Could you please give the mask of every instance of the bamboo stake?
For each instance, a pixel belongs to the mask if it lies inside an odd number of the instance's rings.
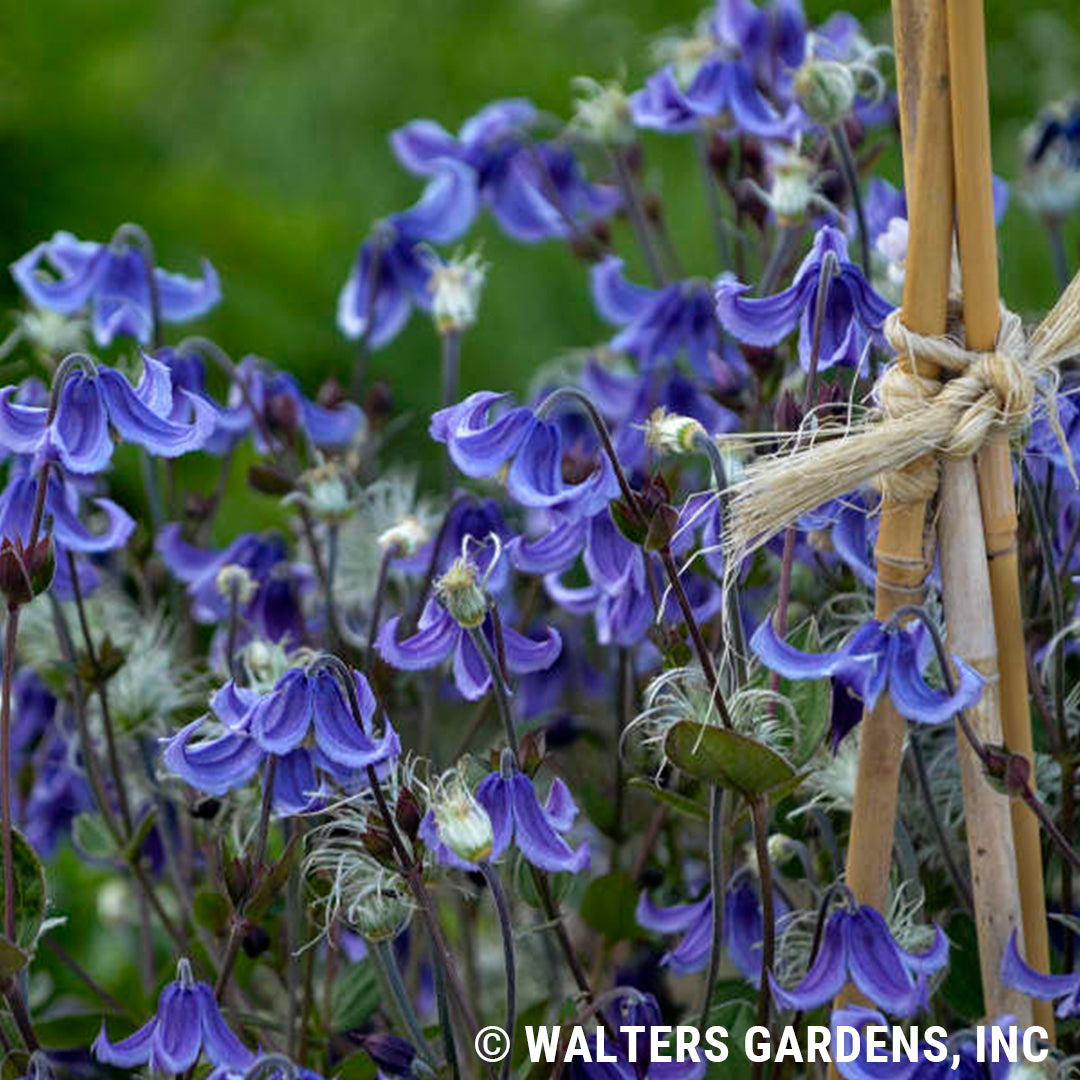
[[[963,287],[964,317],[968,348],[993,350],[999,330],[999,282],[992,195],[989,111],[983,0],[949,0],[948,33],[951,79],[959,242]],[[1001,725],[1008,748],[1032,761],[1033,749],[1017,553],[1017,517],[1008,434],[1002,430],[987,442],[978,457],[978,480],[1000,674]],[[1011,812],[1027,962],[1044,973],[1050,970],[1041,844],[1037,819],[1018,799],[1011,805]],[[1034,1002],[1034,1020],[1054,1039],[1054,1014],[1051,1002]]]
[[[908,167],[909,237],[903,305],[903,323],[918,333],[930,335],[944,332],[952,245],[953,201],[951,140],[943,0],[894,0],[894,14],[900,23],[918,17],[929,32],[897,34],[897,62],[906,72],[919,71],[918,123],[909,112],[904,121],[905,151],[912,145],[911,132],[915,131],[915,168]],[[884,911],[887,904],[898,785],[906,723],[884,694],[874,710],[864,715],[847,863],[847,882],[858,901]],[[929,564],[925,546],[926,502],[900,503],[884,499],[875,551],[877,570],[875,613],[878,619],[887,619],[899,606],[917,601]],[[923,37],[925,44],[924,56],[918,60],[905,51]],[[902,97],[905,112],[916,104],[913,96]]]

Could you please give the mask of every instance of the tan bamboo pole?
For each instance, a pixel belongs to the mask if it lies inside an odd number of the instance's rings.
[[[993,350],[999,331],[999,279],[993,206],[989,108],[983,0],[949,0],[948,23],[959,244],[962,273],[965,329],[969,349]],[[1008,433],[1002,430],[991,437],[978,455],[978,483],[991,589],[1000,682],[1001,726],[1006,747],[1033,762],[1033,748],[1017,552],[1017,516]],[[1042,972],[1049,972],[1049,951],[1041,844],[1037,820],[1019,800],[1015,800],[1011,812],[1027,962]],[[1034,1002],[1033,1019],[1054,1039],[1054,1016],[1052,1002]]]
[[[910,156],[913,129],[915,166],[908,165],[909,240],[903,302],[903,322],[913,331],[930,336],[944,332],[952,247],[953,203],[951,135],[944,28],[944,0],[894,0],[894,11],[899,21],[925,15],[926,33],[897,34],[897,64],[904,72],[918,71],[917,124],[908,110],[915,107],[916,97],[902,95],[906,156]],[[905,723],[885,694],[874,709],[864,715],[847,862],[847,882],[858,901],[884,911],[887,901]],[[875,615],[887,619],[899,606],[918,601],[929,564],[926,549],[926,501],[899,502],[887,496],[883,501],[875,552],[877,571]],[[917,60],[906,52],[922,38],[925,54]],[[900,364],[911,364],[910,358],[901,358]]]

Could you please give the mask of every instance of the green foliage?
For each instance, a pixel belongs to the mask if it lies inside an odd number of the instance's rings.
[[[20,831],[12,829],[14,939],[0,936],[0,976],[7,977],[21,970],[30,961],[45,919],[47,901],[44,869],[36,853]],[[6,910],[5,880],[0,876],[0,912]]]
[[[635,917],[635,909],[640,888],[627,873],[614,872],[595,879],[589,883],[581,903],[580,913],[585,922],[612,942],[632,939],[640,933]]]
[[[674,724],[666,736],[665,751],[672,763],[690,775],[734,790],[746,795],[765,794],[794,779],[795,771],[784,758],[763,744],[734,731],[684,720]]]

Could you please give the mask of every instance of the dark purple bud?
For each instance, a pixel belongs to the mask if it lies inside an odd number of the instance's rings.
[[[192,817],[199,820],[211,820],[217,815],[221,808],[221,800],[213,797],[207,797],[199,800],[192,805],[190,812]]]
[[[774,410],[774,423],[777,431],[798,431],[803,419],[803,410],[792,390],[784,390],[777,401]]]
[[[385,862],[392,861],[394,857],[394,849],[389,836],[386,832],[380,829],[369,828],[360,837],[365,849],[375,858]]]
[[[316,403],[323,408],[334,409],[346,403],[347,396],[344,388],[336,378],[331,376],[322,383],[316,395]]]
[[[254,490],[264,494],[278,496],[287,494],[294,490],[294,484],[287,474],[282,470],[272,465],[264,463],[256,463],[249,467],[247,478],[249,486]]]
[[[245,928],[241,943],[244,953],[252,960],[263,954],[269,947],[271,942],[270,936],[267,931],[257,924],[253,923],[248,923]]]
[[[413,1076],[412,1065],[417,1053],[407,1040],[392,1034],[379,1032],[363,1036],[360,1040],[361,1046],[379,1068],[390,1077],[407,1078]]]
[[[547,724],[544,730],[545,743],[548,748],[557,749],[568,747],[576,741],[582,731],[573,714],[565,713],[556,717]]]
[[[36,542],[31,550],[26,549],[17,537],[14,544],[5,538],[0,546],[0,591],[10,607],[28,603],[37,595],[46,590],[51,582],[55,569],[55,559],[51,537],[47,535]]]
[[[399,794],[395,810],[395,819],[397,826],[408,838],[412,843],[416,839],[423,816],[423,812],[418,801],[413,793],[407,788],[403,788]]]
[[[652,222],[658,224],[662,223],[663,219],[663,210],[662,201],[658,195],[652,192],[647,192],[642,199],[642,209],[647,219]]]
[[[376,425],[389,419],[393,413],[393,398],[389,385],[381,379],[369,389],[364,402],[364,411],[371,423]]]
[[[273,432],[282,434],[290,443],[294,441],[300,427],[300,405],[292,394],[281,393],[272,397],[266,402],[265,411],[267,423]]]

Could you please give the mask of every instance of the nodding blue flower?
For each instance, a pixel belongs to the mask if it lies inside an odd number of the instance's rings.
[[[688,974],[704,969],[710,957],[713,925],[713,900],[711,891],[698,902],[662,907],[654,904],[646,892],[641,892],[635,914],[636,920],[643,928],[662,934],[682,933],[682,937],[678,944],[664,955],[662,962],[678,974]],[[746,874],[741,874],[729,885],[725,898],[723,945],[737,970],[756,987],[760,985],[762,964],[763,916],[759,891]],[[790,909],[779,893],[774,893],[774,917],[778,925]]]
[[[357,1041],[379,1069],[379,1075],[402,1080],[415,1080],[416,1074],[412,1068],[417,1055],[415,1047],[404,1038],[386,1032],[375,1032],[358,1037]]]
[[[748,296],[751,288],[728,276],[722,278],[715,289],[716,311],[721,325],[740,342],[757,347],[776,345],[799,326],[798,358],[804,371],[809,370],[812,350],[814,318],[823,262],[828,254],[835,257],[836,263],[824,308],[817,369],[825,370],[837,364],[858,368],[871,341],[882,342],[882,324],[894,308],[873,290],[858,266],[848,258],[847,242],[841,231],[825,225],[816,235],[811,251],[802,262],[790,287],[773,296],[757,298]]]
[[[246,627],[244,641],[251,632],[275,642],[297,642],[303,637],[303,618],[300,603],[301,594],[311,585],[310,572],[300,564],[290,563],[284,539],[277,535],[242,534],[220,551],[201,548],[185,542],[180,524],[170,523],[162,527],[155,541],[155,548],[171,573],[186,585],[194,620],[204,624],[217,624],[230,617],[231,598],[219,585],[218,576],[225,567],[240,567],[247,571],[256,589],[242,602],[240,613]]]
[[[188,959],[180,959],[176,980],[166,985],[159,996],[156,1014],[141,1028],[130,1036],[115,1043],[109,1041],[104,1023],[91,1048],[98,1061],[127,1069],[143,1066],[169,1075],[181,1075],[194,1066],[201,1052],[212,1065],[244,1071],[255,1061],[255,1054],[246,1048],[225,1023],[210,985],[194,979]]]
[[[0,391],[0,448],[16,454],[32,456],[35,470],[45,461],[56,461],[72,473],[91,474],[100,472],[110,463],[118,434],[121,440],[140,445],[153,455],[171,458],[202,448],[212,432],[215,424],[213,406],[193,395],[187,395],[191,408],[191,421],[176,423],[168,418],[174,406],[171,379],[168,368],[144,353],[144,371],[137,387],[133,388],[124,375],[104,365],[69,371],[61,388],[55,415],[49,420],[47,405],[19,404],[15,398],[17,387],[9,386]]]
[[[452,656],[453,675],[456,687],[466,700],[478,700],[491,689],[491,674],[484,659],[467,632],[447,609],[433,599],[427,602],[418,624],[417,632],[400,642],[397,637],[400,615],[389,619],[380,630],[376,645],[380,655],[390,666],[403,670],[424,670],[436,667]],[[561,637],[554,628],[547,628],[541,641],[528,637],[505,625],[502,630],[507,669],[512,675],[547,670],[554,662],[562,648]],[[487,615],[478,629],[494,648],[494,632],[491,616]]]
[[[428,286],[433,265],[431,253],[425,245],[448,243],[457,239],[470,227],[477,211],[477,196],[473,171],[453,158],[443,158],[434,164],[432,177],[419,201],[407,210],[396,213],[377,223],[369,239],[362,246],[338,300],[337,321],[340,331],[351,340],[363,338],[369,348],[378,349],[389,343],[402,329],[416,305],[428,311],[433,298]]]
[[[81,593],[87,595],[95,590],[100,579],[85,557],[101,555],[124,547],[135,527],[134,519],[112,500],[100,497],[89,500],[101,517],[93,531],[79,519],[80,493],[71,480],[52,469],[48,476],[43,515],[52,522],[52,537],[57,568],[52,587],[61,599],[71,599],[74,594],[67,554],[75,555]],[[40,478],[20,468],[13,468],[7,484],[0,496],[0,538],[29,542]]]
[[[1030,210],[1051,220],[1068,218],[1080,205],[1080,100],[1069,103],[1060,102],[1050,105],[1022,134],[1025,169],[1024,182],[1021,188],[1021,197]]]
[[[587,1060],[577,1055],[567,1061],[566,1071],[569,1080],[699,1080],[706,1075],[708,1064],[702,1049],[695,1051],[684,1061],[677,1060],[671,1026],[665,1025],[657,999],[653,994],[630,990],[602,1010],[606,1026],[599,1024],[594,1034],[588,1038],[589,1055]],[[653,1028],[661,1027],[658,1043],[654,1043]],[[602,1044],[603,1056],[599,1051]],[[609,1027],[615,1039],[608,1032]]]
[[[92,330],[99,346],[108,346],[117,335],[131,336],[144,345],[150,342],[154,333],[153,312],[146,258],[138,246],[80,241],[68,232],[59,231],[48,241],[39,244],[11,266],[12,275],[26,297],[38,307],[71,316],[92,305]],[[219,302],[221,295],[218,275],[209,261],[203,258],[201,281],[155,267],[154,272],[160,319],[169,323],[183,323],[203,315]]]
[[[594,305],[605,320],[623,328],[609,343],[611,350],[635,356],[643,375],[651,374],[659,365],[670,363],[683,350],[696,373],[710,382],[730,381],[721,347],[721,339],[709,283],[704,280],[687,280],[656,289],[628,282],[623,275],[623,259],[611,255],[594,266],[589,274]]]
[[[881,913],[866,905],[857,906],[851,901],[837,907],[828,915],[817,954],[803,978],[794,988],[785,988],[770,971],[769,978],[773,996],[780,1008],[808,1012],[825,1004],[835,997],[848,982],[852,983],[872,1002],[886,1008],[895,1015],[908,1016],[927,1006],[927,978],[942,969],[948,961],[949,943],[942,931],[935,925],[935,939],[929,949],[920,953],[909,952],[895,942]]]
[[[553,781],[546,802],[541,806],[532,780],[515,765],[508,750],[504,755],[501,769],[488,775],[477,788],[475,798],[488,815],[492,826],[493,842],[490,858],[494,860],[500,857],[513,841],[525,859],[534,866],[547,871],[579,873],[589,867],[589,847],[585,842],[576,851],[569,846],[562,835],[570,830],[578,811],[568,788],[559,777]],[[435,852],[438,863],[468,870],[475,869],[474,865],[465,861],[440,839],[437,821],[433,811],[428,811],[421,824],[419,836]]]
[[[1002,983],[1019,991],[1029,997],[1039,1000],[1057,1001],[1056,1014],[1062,1020],[1080,1016],[1080,971],[1062,975],[1044,974],[1029,967],[1019,953],[1017,934],[1015,929],[1008,940],[1002,959],[999,972]]]
[[[391,134],[391,145],[400,162],[414,174],[430,175],[442,160],[455,159],[471,168],[477,192],[507,236],[523,242],[536,242],[551,238],[563,238],[596,219],[609,217],[622,205],[618,191],[610,187],[589,183],[573,150],[554,141],[535,141],[531,132],[541,117],[535,106],[525,99],[503,99],[487,105],[462,125],[456,137],[432,120],[416,120]]]
[[[865,1037],[860,1039],[859,1053],[852,1061],[836,1056],[836,1069],[845,1080],[1007,1080],[1013,1067],[1006,1055],[995,1055],[993,1059],[982,1060],[972,1031],[959,1033],[949,1038],[947,1052],[943,1052],[941,1043],[919,1042],[914,1060],[909,1060],[906,1053],[894,1058],[891,1052],[892,1041],[887,1035],[874,1052],[869,1051]],[[853,1005],[833,1011],[831,1018],[832,1046],[838,1046],[838,1029],[842,1027],[855,1029],[862,1036],[866,1027],[890,1029],[886,1018],[878,1011]],[[996,1018],[985,1035],[989,1044],[994,1039],[993,1028],[1006,1032],[1015,1025],[1015,1017],[1007,1015]]]
[[[557,511],[568,517],[586,516],[596,513],[618,494],[618,484],[606,455],[578,482],[567,482],[564,476],[564,457],[561,427],[556,420],[539,419],[532,409],[523,406],[513,407],[493,421],[489,417],[493,407],[509,396],[480,390],[458,404],[438,411],[432,416],[429,431],[433,439],[446,445],[450,458],[464,474],[475,478],[492,476],[510,462],[506,480],[509,495],[522,506]]]
[[[351,442],[363,422],[363,413],[355,403],[341,402],[330,409],[318,404],[303,394],[296,380],[290,373],[272,370],[267,362],[255,356],[245,356],[236,367],[236,380],[230,383],[225,405],[217,403],[207,394],[205,364],[198,351],[162,348],[154,356],[169,368],[173,382],[173,408],[169,418],[176,422],[185,420],[190,410],[189,393],[210,404],[216,414],[214,430],[203,449],[209,453],[224,455],[250,432],[257,452],[271,455],[278,448],[268,443],[265,432],[290,442],[297,432],[302,432],[308,442],[320,448],[344,447]]]
[[[904,627],[871,619],[864,623],[839,650],[807,654],[777,637],[772,617],[764,619],[751,639],[751,647],[767,668],[789,679],[816,679],[830,676],[863,701],[868,709],[873,709],[881,693],[887,691],[896,710],[908,720],[934,725],[952,719],[958,710],[969,707],[979,700],[985,683],[983,677],[959,657],[951,657],[958,676],[955,694],[928,686],[921,674],[930,659],[930,642],[925,628],[917,622]]]

